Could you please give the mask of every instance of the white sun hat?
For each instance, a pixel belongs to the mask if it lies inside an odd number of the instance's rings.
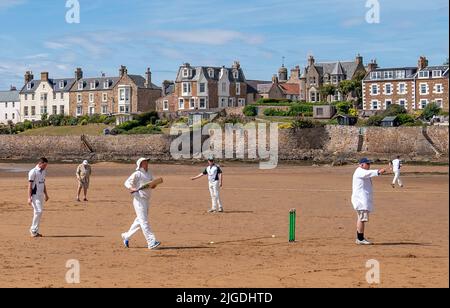
[[[151,160],[149,159],[151,158],[141,158],[137,161],[136,165],[137,165],[136,171],[139,171],[141,167],[142,162],[147,161]]]
[[[87,165],[89,165],[89,162],[86,160],[84,160],[82,164],[86,166]]]

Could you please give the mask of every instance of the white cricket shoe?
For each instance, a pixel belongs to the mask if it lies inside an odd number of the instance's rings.
[[[161,242],[157,241],[155,242],[148,247],[150,250],[154,250],[158,248],[161,244]]]
[[[209,211],[208,209],[208,213],[215,213],[218,211],[214,209],[210,209]]]
[[[357,239],[356,242],[357,245],[371,245],[373,244],[365,239],[361,241]]]

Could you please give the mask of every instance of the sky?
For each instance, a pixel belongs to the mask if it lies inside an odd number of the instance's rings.
[[[144,75],[146,68],[150,67],[153,73],[153,82],[160,85],[163,80],[173,80],[180,65],[187,62],[197,66],[231,66],[234,60],[239,60],[247,79],[271,80],[271,76],[278,71],[284,60],[288,68],[299,65],[303,68],[306,64],[308,55],[313,54],[317,62],[354,60],[358,53],[362,55],[366,64],[374,58],[381,67],[415,66],[420,55],[427,56],[431,65],[441,65],[449,56],[449,0],[369,0],[380,4],[380,23],[368,23],[365,16],[370,9],[366,5],[368,0],[245,0],[78,0],[80,7],[80,23],[67,23],[66,15],[70,8],[66,8],[67,0],[0,0],[0,90],[7,90],[12,85],[22,88],[24,71],[31,70],[38,79],[41,71],[48,71],[51,78],[65,78],[74,76],[75,67],[81,67],[87,77],[100,76],[103,72],[109,76],[117,76],[120,65],[127,65],[129,73]]]

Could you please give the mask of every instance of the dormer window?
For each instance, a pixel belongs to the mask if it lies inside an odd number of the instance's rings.
[[[189,69],[183,69],[183,77],[185,78],[189,77]]]
[[[433,78],[438,78],[442,76],[442,71],[440,70],[433,70],[432,74]]]
[[[65,82],[64,81],[60,81],[59,84],[59,88],[62,89],[64,88],[65,84]]]
[[[212,69],[211,68],[208,72],[208,74],[210,78],[214,78],[214,70]]]
[[[385,71],[384,74],[384,78],[387,79],[393,79],[393,71]]]
[[[96,89],[96,82],[95,81],[90,83],[90,88],[91,90]]]
[[[78,83],[78,90],[83,90],[84,86],[84,84],[82,81]]]
[[[234,79],[238,79],[239,77],[239,72],[238,71],[234,71],[233,74]]]
[[[429,78],[429,71],[420,71],[419,74],[419,78]]]
[[[107,89],[109,88],[109,80],[108,80],[104,82],[104,88]]]
[[[27,90],[31,90],[32,88],[32,83],[28,83],[27,86]]]

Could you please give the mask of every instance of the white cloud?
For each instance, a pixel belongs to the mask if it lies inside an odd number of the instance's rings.
[[[26,0],[0,0],[0,10],[5,9],[7,9],[16,6],[20,5],[26,2]]]
[[[196,44],[213,45],[223,45],[228,44],[234,41],[246,42],[253,45],[260,44],[265,40],[260,36],[253,36],[242,33],[241,32],[224,30],[193,30],[189,31],[158,31],[149,34],[169,40],[173,42],[182,43]]]

